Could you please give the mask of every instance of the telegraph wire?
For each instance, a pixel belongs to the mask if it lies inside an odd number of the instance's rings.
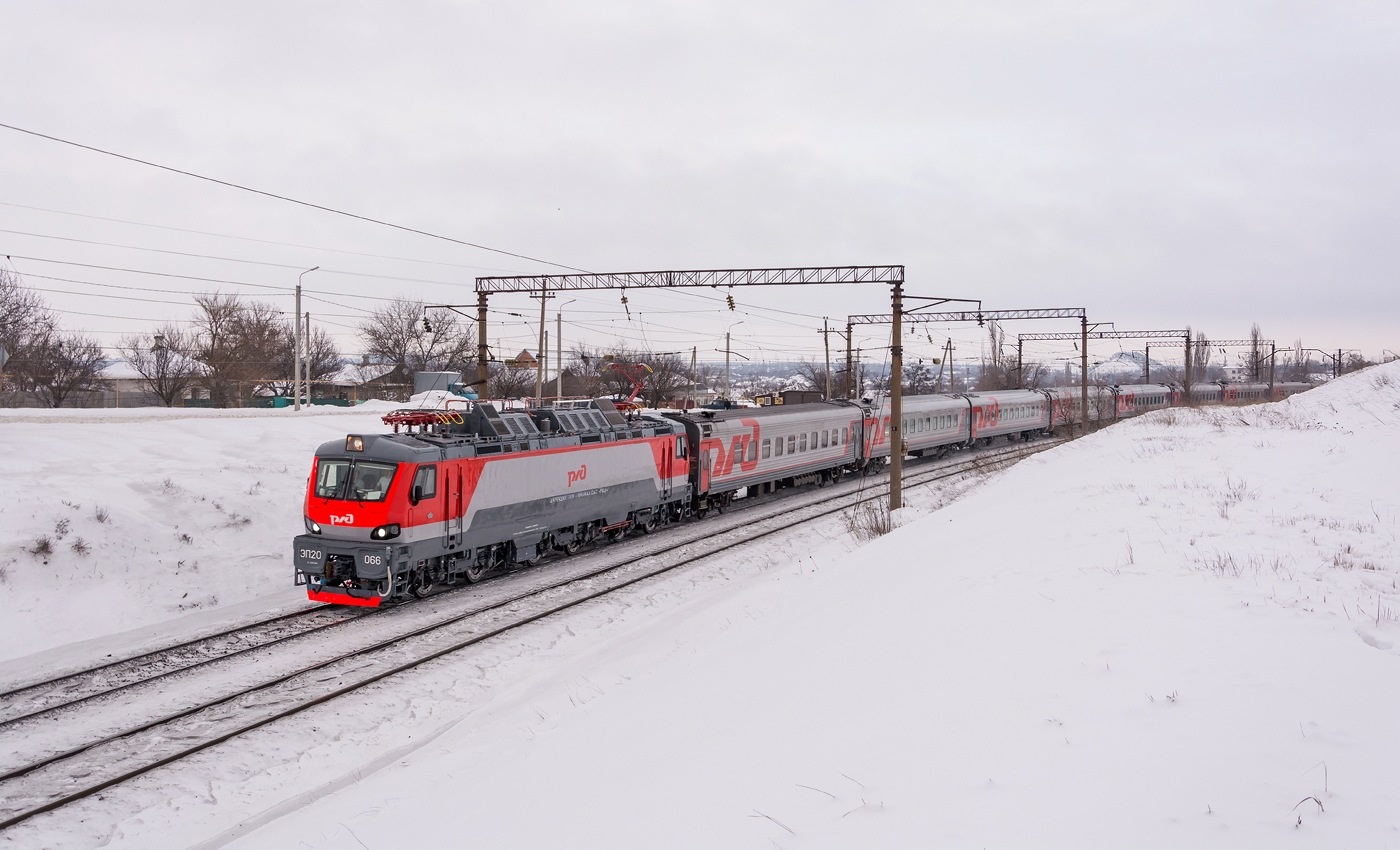
[[[262,190],[141,159],[12,125],[0,122],[0,127],[21,133],[158,169],[239,190],[395,229],[503,255],[577,272],[588,273],[586,270],[522,254],[437,234],[431,232],[370,217]]]

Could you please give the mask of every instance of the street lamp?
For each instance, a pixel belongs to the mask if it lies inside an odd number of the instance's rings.
[[[732,328],[745,322],[740,320],[728,326],[726,330],[725,339],[725,347],[724,352],[726,356],[725,365],[725,389],[724,396],[726,401],[730,401],[730,360],[731,350],[730,341]],[[742,355],[737,355],[746,360],[749,359]]]
[[[294,410],[300,410],[301,402],[302,358],[301,309],[302,278],[306,274],[319,269],[319,265],[299,273],[295,294],[294,331],[294,377],[293,384]],[[309,375],[307,377],[309,385]]]
[[[562,397],[562,307],[575,303],[577,299],[571,299],[557,306],[556,320],[556,407]]]

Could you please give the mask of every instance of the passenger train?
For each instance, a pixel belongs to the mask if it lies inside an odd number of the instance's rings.
[[[884,466],[891,454],[889,403],[843,400],[767,407],[663,413],[622,412],[608,399],[518,413],[463,399],[444,410],[399,410],[383,417],[392,433],[356,434],[320,446],[315,453],[304,504],[305,531],[293,543],[294,578],[313,601],[369,606],[423,593],[436,583],[477,582],[499,568],[534,564],[550,552],[574,553],[587,544],[707,515],[743,494],[757,495],[788,487],[834,483],[844,475]],[[952,451],[987,445],[998,439],[1029,440],[1085,419],[1080,388],[904,396],[901,407],[904,455],[940,457]],[[1088,421],[1106,422],[1184,403],[1181,389],[1172,384],[1090,387]],[[1233,404],[1282,398],[1308,388],[1307,384],[1262,384],[1193,384],[1192,403]]]

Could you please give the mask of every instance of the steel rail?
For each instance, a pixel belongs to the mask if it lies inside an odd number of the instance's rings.
[[[878,492],[865,496],[866,481],[854,492],[835,494],[808,507],[828,502],[841,503],[814,513],[803,509],[803,517],[746,535],[741,540],[660,566],[573,599],[518,618],[388,668],[322,694],[185,747],[176,752],[75,791],[64,793],[41,805],[0,820],[2,830],[44,813],[65,806],[151,771],[362,688],[386,678],[426,664],[441,657],[665,573],[715,557],[727,551],[844,510],[861,503],[883,498]],[[319,659],[317,664],[205,704],[160,719],[9,772],[0,777],[0,782],[15,779],[77,756],[96,747],[144,732],[275,686],[341,661],[381,650],[479,616],[614,572],[623,570],[638,563],[640,557],[629,557],[510,598],[400,635],[334,659]],[[1029,446],[1022,446],[988,457],[984,452],[919,472],[912,484],[921,484],[1008,464],[1058,445],[1062,439]],[[730,530],[741,531],[759,521],[767,521],[793,511],[779,503],[768,517],[752,518]],[[675,540],[657,554],[676,549]],[[708,533],[686,543],[712,538]]]

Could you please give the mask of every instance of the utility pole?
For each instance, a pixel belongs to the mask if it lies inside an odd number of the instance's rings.
[[[846,327],[846,340],[847,344],[846,353],[846,374],[844,392],[844,396],[847,400],[853,398],[852,392],[854,384],[855,378],[853,371],[852,348],[852,333],[853,327],[849,320]]]
[[[1081,317],[1081,397],[1083,409],[1082,428],[1082,433],[1087,434],[1089,418],[1088,391],[1088,330],[1087,315],[1082,313]]]
[[[544,363],[547,358],[546,327],[546,309],[549,296],[546,288],[542,287],[538,296],[533,295],[530,297],[539,297],[541,302],[540,313],[540,325],[538,355],[536,359],[537,365],[537,376],[535,398],[535,407],[540,407],[542,402],[543,386]]]
[[[294,367],[293,386],[294,410],[300,410],[302,370],[302,338],[300,322],[301,308],[302,278],[306,274],[319,269],[319,265],[299,273],[295,293],[294,324]]]
[[[947,369],[949,376],[949,391],[953,391],[953,355],[954,347],[950,337],[945,343],[938,373],[935,392],[942,392],[944,370]]]
[[[725,337],[725,374],[724,397],[728,402],[730,394],[730,333],[727,329]]]
[[[479,398],[489,398],[488,388],[488,356],[487,333],[487,292],[479,290],[477,307],[478,343],[477,382]]]
[[[902,280],[892,284],[891,398],[890,445],[890,512],[902,508],[902,469],[903,447],[902,408],[902,317]]]
[[[1192,402],[1192,394],[1191,390],[1192,378],[1192,355],[1191,334],[1189,326],[1184,332],[1185,346],[1184,365],[1183,388],[1183,405],[1190,406]]]
[[[303,337],[305,353],[303,372],[303,377],[306,388],[306,394],[308,406],[310,405],[313,392],[310,372],[312,347],[311,326],[311,320],[309,311],[304,314],[304,330]]]
[[[831,397],[830,349],[829,344],[829,330],[827,317],[824,317],[823,335],[825,354],[825,387],[824,400],[829,401]]]

